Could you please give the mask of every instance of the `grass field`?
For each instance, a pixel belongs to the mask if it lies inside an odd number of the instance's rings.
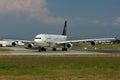
[[[14,51],[8,47],[7,48],[5,47],[0,47],[0,52],[5,52]]]
[[[0,80],[120,80],[120,56],[118,55],[81,55],[75,55],[73,56],[0,56]]]
[[[76,43],[73,48],[72,46],[73,51],[74,50],[85,50],[86,47],[86,50],[120,50],[120,44],[97,44],[94,46],[93,46],[88,43],[83,44],[85,43],[81,44],[80,44],[76,46]]]

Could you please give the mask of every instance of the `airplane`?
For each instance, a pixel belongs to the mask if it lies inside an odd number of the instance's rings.
[[[47,46],[48,47],[52,48],[52,51],[56,51],[58,47],[61,47],[62,52],[63,51],[67,51],[68,49],[69,48],[70,48],[74,45],[71,43],[82,42],[91,42],[91,45],[95,45],[96,44],[95,41],[100,41],[105,40],[103,41],[108,40],[115,40],[115,38],[104,38],[94,39],[90,39],[76,40],[67,40],[67,32],[66,34],[67,28],[67,21],[65,20],[63,31],[64,32],[60,35],[54,34],[39,34],[35,36],[34,41],[34,45],[37,46],[38,47],[38,51],[41,52],[42,51],[46,51]],[[29,48],[30,47],[34,46],[31,44],[29,44]]]
[[[23,45],[27,44],[29,48],[29,45],[33,45],[33,41],[26,40],[22,40],[10,39],[3,39],[1,40],[0,41],[0,47],[10,47],[21,46],[25,46]]]

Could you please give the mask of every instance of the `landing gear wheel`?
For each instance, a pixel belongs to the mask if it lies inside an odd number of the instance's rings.
[[[42,51],[46,51],[46,48],[42,47],[38,47],[38,51],[41,52]]]
[[[52,51],[56,51],[56,48],[53,48]]]
[[[67,48],[62,48],[62,51],[67,51]]]
[[[38,52],[41,52],[41,47],[38,47]]]
[[[42,47],[41,49],[42,51],[46,51],[46,48]]]

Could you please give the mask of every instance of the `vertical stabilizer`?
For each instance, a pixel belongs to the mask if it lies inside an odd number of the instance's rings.
[[[67,21],[65,20],[63,31],[62,35],[66,35],[67,25]]]

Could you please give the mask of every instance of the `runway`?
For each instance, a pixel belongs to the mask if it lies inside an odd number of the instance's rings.
[[[18,48],[16,47],[12,48],[14,47],[10,48],[14,50],[13,51],[7,52],[0,52],[0,55],[76,55],[89,54],[120,54],[120,51],[112,51],[114,50],[110,51],[106,50],[96,51],[78,51],[68,50],[67,52],[61,51],[53,51],[49,50],[45,52],[38,52],[38,50],[36,49],[32,49]]]
[[[0,55],[77,55],[90,54],[114,54],[112,55],[117,54],[119,54],[120,56],[120,50],[115,51],[117,50],[101,50],[97,51],[99,50],[89,51],[82,51],[68,50],[67,52],[65,51],[54,51],[48,50],[45,52],[38,52],[38,50],[36,49],[28,49],[17,47],[11,47],[10,49],[14,50],[13,51],[5,52],[0,52]]]
[[[34,51],[36,52],[30,51],[32,52],[12,52],[9,54],[14,55],[74,55],[87,54],[105,54],[103,53],[96,52],[82,51],[69,51],[65,52],[61,51],[54,51],[42,52],[38,52]]]
[[[96,51],[99,52],[112,54],[120,54],[120,50],[99,50],[101,51]]]

